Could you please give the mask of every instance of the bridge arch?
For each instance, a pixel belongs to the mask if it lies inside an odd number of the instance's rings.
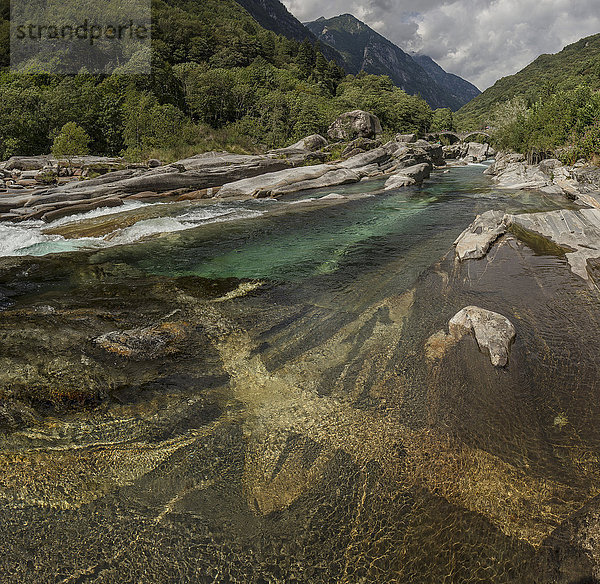
[[[492,139],[491,138],[490,134],[484,131],[473,131],[468,133],[460,135],[461,141],[466,142],[468,141],[470,137],[477,136],[484,136],[488,138],[488,139]]]

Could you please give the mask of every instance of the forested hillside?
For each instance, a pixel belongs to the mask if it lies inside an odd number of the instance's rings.
[[[600,152],[600,39],[600,34],[579,40],[555,55],[543,55],[517,74],[502,79],[460,110],[455,117],[457,124],[463,129],[478,129],[490,126],[497,146],[523,152],[553,152],[567,162],[573,162],[579,158],[598,159]]]
[[[134,159],[152,155],[172,159],[214,148],[248,151],[285,145],[312,132],[324,133],[337,115],[350,109],[367,109],[378,115],[387,131],[427,131],[433,114],[423,99],[406,95],[385,77],[347,76],[339,66],[329,61],[307,41],[299,43],[264,29],[234,0],[206,0],[202,2],[181,0],[153,0],[153,48],[152,75],[33,75],[13,74],[8,71],[8,37],[2,44],[0,82],[0,157],[48,152],[54,138],[68,121],[83,127],[91,139],[90,150],[98,154],[117,154],[123,152]],[[7,37],[8,2],[2,0],[0,31]]]
[[[542,55],[522,70],[514,75],[502,78],[480,95],[467,104],[458,112],[456,117],[460,124],[466,127],[473,128],[486,125],[495,105],[505,102],[519,95],[530,105],[559,91],[570,90],[584,84],[594,89],[600,89],[600,34],[582,39],[564,48],[561,52],[552,55],[546,54]]]

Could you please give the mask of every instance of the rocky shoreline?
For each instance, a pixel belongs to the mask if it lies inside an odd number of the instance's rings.
[[[538,190],[545,193],[564,195],[571,199],[579,201],[588,206],[600,208],[600,169],[581,160],[572,166],[564,165],[559,159],[546,159],[537,164],[528,164],[524,155],[510,152],[501,152],[496,155],[495,161],[484,173],[492,178],[499,188],[519,190]]]
[[[145,165],[126,165],[123,160],[94,157],[82,157],[66,162],[47,157],[14,157],[0,165],[0,221],[18,222],[28,220],[52,221],[68,215],[85,212],[102,207],[119,207],[129,200],[148,202],[184,201],[213,198],[224,199],[275,198],[310,189],[342,185],[388,176],[385,190],[421,184],[434,169],[448,165],[483,161],[495,153],[487,144],[459,144],[445,147],[418,139],[414,134],[400,135],[384,144],[377,139],[382,129],[376,116],[356,110],[343,115],[329,129],[330,142],[320,135],[309,136],[289,147],[271,151],[262,155],[239,155],[226,152],[210,152],[165,165],[153,159]],[[324,162],[339,150],[341,155],[334,161]]]
[[[495,211],[489,211],[477,217],[455,242],[456,257],[460,261],[483,258],[498,239],[509,231],[526,240],[543,239],[546,247],[554,245],[554,250],[565,254],[573,273],[588,281],[593,281],[594,270],[589,268],[588,261],[600,258],[600,169],[582,161],[572,166],[566,166],[556,159],[547,159],[536,165],[527,164],[524,155],[502,152],[497,155],[495,162],[485,171],[500,188],[511,190],[535,190],[551,195],[564,195],[582,206],[579,210],[562,210],[538,213],[513,215]]]

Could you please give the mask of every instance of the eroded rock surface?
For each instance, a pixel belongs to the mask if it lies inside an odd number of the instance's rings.
[[[389,190],[401,187],[422,183],[424,179],[429,178],[432,170],[432,165],[427,163],[420,164],[405,168],[389,178],[385,185],[385,190]]]

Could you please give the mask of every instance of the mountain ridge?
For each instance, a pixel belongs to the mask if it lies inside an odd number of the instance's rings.
[[[449,89],[457,100],[462,100],[466,99],[467,103],[482,93],[479,88],[470,82],[455,74],[450,73],[444,70],[437,62],[427,55],[421,54],[411,54],[411,57],[441,86]]]
[[[341,54],[350,73],[356,74],[361,71],[381,75],[388,75],[397,86],[412,94],[419,95],[435,108],[447,107],[456,111],[480,92],[475,86],[457,76],[447,73],[436,63],[431,58],[423,65],[388,39],[351,14],[347,13],[328,19],[323,17],[304,24],[318,39],[333,47]]]
[[[312,42],[313,45],[319,42],[316,36],[287,9],[284,4],[276,0],[235,0],[238,4],[248,12],[256,22],[266,29],[281,35],[289,39],[301,42],[307,39]],[[334,47],[321,43],[320,48],[323,55],[329,60],[334,60],[338,65],[343,66],[344,61],[342,57]]]

